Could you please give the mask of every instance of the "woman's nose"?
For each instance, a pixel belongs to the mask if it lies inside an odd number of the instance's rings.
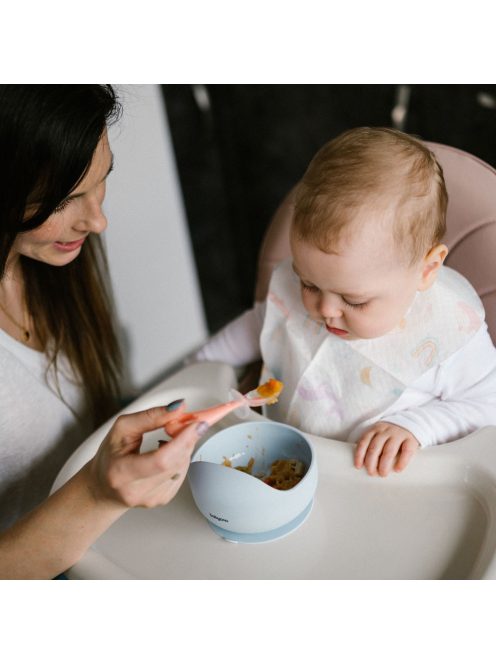
[[[338,296],[326,293],[321,296],[319,304],[319,312],[322,318],[337,318],[343,315],[340,299]]]
[[[103,211],[100,203],[96,200],[92,201],[88,201],[82,210],[75,227],[79,230],[83,230],[89,232],[98,234],[103,232],[107,226],[107,219]]]

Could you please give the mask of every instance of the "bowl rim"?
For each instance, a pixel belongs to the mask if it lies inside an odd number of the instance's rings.
[[[223,467],[228,471],[236,471],[236,468],[226,466],[222,463],[217,463],[213,461],[200,460],[196,458],[204,447],[212,440],[216,437],[233,428],[246,427],[252,425],[273,425],[277,428],[283,428],[291,430],[298,434],[308,446],[311,456],[310,463],[302,479],[294,486],[289,489],[281,490],[267,484],[259,478],[247,473],[240,473],[251,480],[259,482],[269,490],[274,491],[281,495],[285,495],[297,490],[305,479],[310,476],[310,472],[316,465],[316,457],[314,448],[311,442],[304,433],[295,427],[284,423],[272,421],[264,421],[260,422],[259,420],[251,422],[241,422],[222,429],[214,434],[201,444],[192,456],[190,465],[200,463]]]

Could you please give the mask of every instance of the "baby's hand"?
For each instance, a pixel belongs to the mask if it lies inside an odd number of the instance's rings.
[[[374,476],[378,474],[383,477],[387,476],[392,469],[399,473],[405,468],[419,447],[419,442],[409,431],[397,425],[386,422],[377,422],[361,436],[357,444],[354,459],[354,466],[359,469],[364,465],[370,475]]]

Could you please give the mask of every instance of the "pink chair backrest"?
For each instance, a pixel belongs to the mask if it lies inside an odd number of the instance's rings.
[[[464,151],[441,144],[427,142],[428,147],[434,152],[443,169],[449,198],[445,241],[450,250],[446,264],[460,272],[471,282],[484,303],[487,323],[493,340],[496,344],[496,170],[483,161]],[[292,190],[278,208],[265,235],[259,255],[258,272],[255,297],[257,301],[265,299],[272,270],[276,264],[290,255],[289,240],[289,230],[293,213]]]

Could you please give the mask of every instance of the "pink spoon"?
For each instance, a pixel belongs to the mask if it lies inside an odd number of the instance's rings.
[[[229,413],[240,407],[245,406],[254,408],[269,404],[275,403],[283,388],[283,384],[279,381],[273,379],[249,392],[244,395],[234,390],[231,391],[236,395],[236,398],[228,402],[205,409],[191,412],[186,412],[179,409],[178,416],[166,424],[164,428],[167,434],[171,436],[175,436],[190,423],[194,421],[204,421],[211,425],[215,424]]]

